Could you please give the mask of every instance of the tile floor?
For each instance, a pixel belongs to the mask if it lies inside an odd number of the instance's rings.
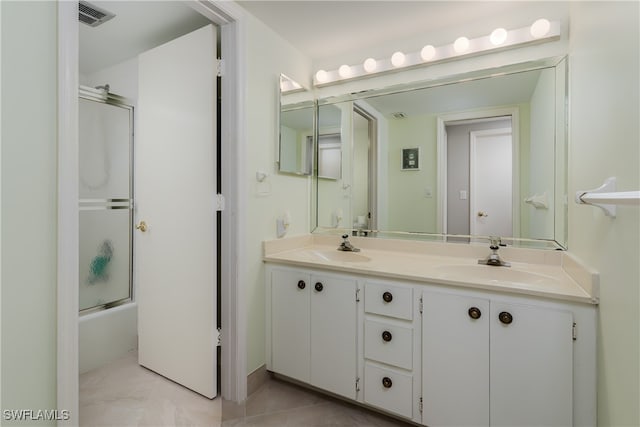
[[[105,366],[80,375],[79,426],[116,426],[120,427],[139,426],[194,426],[219,427],[221,423],[221,399],[210,400],[138,365],[137,360],[137,353],[131,353]]]
[[[245,403],[238,404],[220,399],[210,400],[138,365],[136,353],[132,353],[105,366],[80,375],[80,426],[116,426],[120,427],[137,426],[176,426],[231,427],[257,426],[306,427],[338,426],[343,427],[407,427],[411,425],[278,379],[270,379],[250,396]]]
[[[270,379],[252,394],[245,403],[238,405],[228,401],[223,401],[223,427],[267,426],[290,427],[320,427],[329,426],[352,427],[410,427],[414,425],[385,416],[302,387],[277,379]]]

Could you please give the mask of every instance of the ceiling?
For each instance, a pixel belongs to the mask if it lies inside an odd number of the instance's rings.
[[[114,65],[137,56],[138,54],[188,33],[209,23],[207,19],[186,5],[180,2],[158,1],[96,1],[88,0],[91,4],[115,14],[114,18],[97,27],[91,27],[79,22],[79,57],[80,73],[87,74]]]
[[[440,114],[456,111],[465,111],[496,106],[529,103],[540,77],[541,70],[534,70],[525,72],[510,74],[440,86],[425,89],[402,92],[366,99],[368,103],[385,116],[390,117],[395,113],[401,112],[407,116]]]
[[[462,82],[429,88],[389,94],[375,97],[366,98],[366,102],[376,110],[391,120],[402,120],[392,117],[396,113],[402,113],[407,117],[441,114],[456,111],[468,111],[476,109],[484,109],[499,106],[529,103],[538,83],[542,70],[529,71]],[[300,130],[307,130],[312,127],[313,119],[313,112],[310,108],[283,112],[282,121],[288,127]],[[339,127],[342,115],[341,110],[330,104],[319,107],[319,127]]]

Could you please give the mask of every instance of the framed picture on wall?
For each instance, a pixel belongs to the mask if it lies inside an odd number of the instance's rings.
[[[420,152],[420,147],[413,148],[401,148],[401,170],[405,171],[416,170],[416,171],[420,170],[420,163],[421,159]]]

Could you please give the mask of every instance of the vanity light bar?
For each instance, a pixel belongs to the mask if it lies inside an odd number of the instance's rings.
[[[314,86],[318,87],[345,82],[350,80],[428,65],[454,59],[466,57],[534,44],[553,41],[559,39],[561,34],[561,23],[556,21],[552,22],[545,19],[539,19],[530,26],[511,30],[500,28],[493,31],[490,35],[471,39],[460,37],[450,44],[437,47],[427,45],[417,52],[407,53],[396,51],[389,59],[381,59],[367,58],[363,63],[354,65],[342,65],[338,69],[329,71],[323,70],[317,71],[313,78]]]

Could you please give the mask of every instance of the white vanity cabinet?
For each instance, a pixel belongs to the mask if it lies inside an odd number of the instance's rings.
[[[365,403],[417,422],[421,422],[421,415],[419,411],[420,392],[419,313],[418,297],[414,286],[387,281],[367,280],[364,284],[364,364],[363,399]]]
[[[357,357],[357,339],[356,280],[338,277],[330,274],[317,274],[294,269],[273,268],[270,272],[267,301],[267,311],[270,323],[268,330],[267,348],[271,355],[267,368],[272,371],[351,399],[356,399]]]
[[[572,426],[573,400],[573,316],[569,311],[537,305],[528,305],[503,301],[498,298],[478,298],[425,290],[423,294],[422,338],[423,354],[423,394],[424,404],[423,423],[431,427],[451,425],[502,426]]]
[[[595,355],[596,305],[437,283],[397,280],[369,275],[267,263],[267,369],[406,420],[431,427],[471,425],[476,426],[552,426],[595,425],[596,394]]]

